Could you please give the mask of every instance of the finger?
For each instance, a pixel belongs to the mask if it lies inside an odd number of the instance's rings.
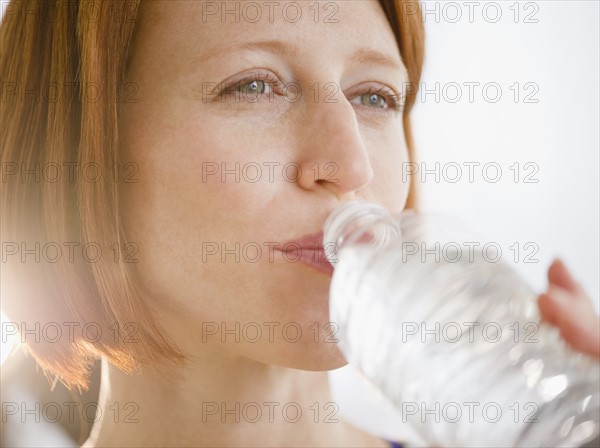
[[[563,262],[559,259],[555,259],[549,268],[548,273],[548,279],[550,283],[558,286],[570,292],[575,293],[579,293],[579,286],[570,273],[567,269]]]
[[[540,310],[545,320],[558,327],[561,334],[564,340],[575,349],[600,358],[600,319],[596,313],[592,303],[586,300],[580,300],[574,299],[572,294],[561,288],[557,287],[551,287],[549,293],[540,295]]]
[[[555,302],[549,294],[543,293],[538,296],[538,305],[542,319],[553,325],[558,325],[560,318],[561,306]]]
[[[574,295],[559,287],[551,285],[546,293],[543,293],[538,296],[538,306],[542,319],[554,325],[558,326],[559,322],[566,315],[581,313],[584,307],[586,313],[595,311],[589,302],[590,309],[587,303],[577,300]]]
[[[570,292],[561,287],[554,284],[550,284],[546,292],[550,299],[561,309],[561,313],[567,312],[571,313],[576,311],[582,317],[589,315],[595,316],[597,313],[592,301],[582,288],[578,287],[579,291],[575,293]]]
[[[600,358],[600,319],[591,316],[583,321],[570,314],[566,314],[559,322],[558,326],[561,334],[565,341],[575,349],[593,356]]]

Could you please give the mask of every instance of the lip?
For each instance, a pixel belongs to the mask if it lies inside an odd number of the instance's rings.
[[[323,231],[311,234],[307,234],[302,237],[285,241],[274,249],[283,253],[286,261],[294,263],[299,262],[320,272],[327,275],[332,276],[334,268],[328,260],[325,253],[323,243]]]

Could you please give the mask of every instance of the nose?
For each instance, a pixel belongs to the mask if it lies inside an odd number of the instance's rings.
[[[304,122],[298,161],[301,169],[298,183],[300,187],[309,191],[327,189],[339,199],[345,199],[359,195],[361,190],[373,179],[373,170],[368,153],[360,133],[359,127],[353,107],[347,100],[342,92],[338,91],[336,95],[332,96],[330,91],[320,96],[320,101],[307,101],[306,113],[303,118]]]

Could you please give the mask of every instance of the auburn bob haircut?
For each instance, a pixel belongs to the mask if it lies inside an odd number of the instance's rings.
[[[104,357],[126,372],[136,372],[144,365],[155,366],[164,361],[185,362],[185,356],[167,337],[148,307],[127,260],[136,247],[127,240],[119,214],[119,184],[129,169],[119,164],[119,104],[135,100],[135,85],[123,85],[132,40],[139,16],[140,0],[20,0],[9,3],[4,13],[0,33],[0,124],[1,171],[2,309],[20,332],[24,345],[52,380],[59,379],[70,388],[87,389],[90,365],[99,357]],[[410,88],[406,90],[403,124],[411,159],[414,155],[409,116],[417,93],[423,63],[424,31],[418,1],[380,0],[397,40],[403,60],[408,70]],[[415,186],[412,178],[408,207],[415,207]]]

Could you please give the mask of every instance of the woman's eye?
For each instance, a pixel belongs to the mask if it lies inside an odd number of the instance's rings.
[[[358,96],[351,101],[351,103],[366,106],[368,106],[381,109],[385,109],[389,107],[387,99],[381,95],[374,93],[363,94]]]
[[[373,109],[384,110],[392,110],[398,113],[401,109],[401,106],[399,96],[391,93],[386,93],[382,94],[377,92],[368,92],[357,96],[350,101],[350,103],[369,107]]]
[[[275,93],[280,92],[282,84],[277,77],[268,73],[260,74],[253,74],[235,83],[230,84],[224,88],[219,95],[224,101],[228,98],[235,98],[235,102],[244,102],[255,103],[261,100],[267,96],[271,102],[274,99]]]
[[[234,91],[242,94],[249,95],[262,95],[270,92],[266,89],[270,89],[270,85],[266,81],[262,80],[254,80],[249,82],[245,82],[234,87]]]
[[[390,89],[382,87],[383,88],[371,88],[367,91],[353,98],[350,102],[353,104],[361,106],[365,106],[373,110],[384,112],[401,112],[403,107],[403,102],[400,96]]]

